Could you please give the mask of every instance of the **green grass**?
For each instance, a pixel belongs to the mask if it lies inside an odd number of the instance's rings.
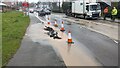
[[[0,12],[0,68],[2,65],[2,14]]]
[[[7,63],[10,59],[16,52],[19,47],[20,47],[21,41],[25,33],[26,29],[29,24],[30,21],[29,16],[23,16],[22,12],[15,11],[11,11],[11,12],[2,13],[2,64],[3,66],[7,64]]]

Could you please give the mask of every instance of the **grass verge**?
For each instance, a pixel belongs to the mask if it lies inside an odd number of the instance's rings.
[[[0,12],[0,68],[2,65],[2,14]]]
[[[6,65],[10,58],[12,58],[12,57],[16,52],[19,47],[20,47],[21,41],[25,33],[26,29],[29,24],[30,21],[29,16],[23,16],[22,12],[16,11],[9,11],[11,12],[2,13],[2,66]]]

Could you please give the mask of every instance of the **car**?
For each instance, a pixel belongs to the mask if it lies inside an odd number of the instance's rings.
[[[32,13],[34,13],[34,8],[29,8],[29,12]]]
[[[47,9],[44,9],[46,15],[50,15],[51,14],[51,10]]]
[[[34,12],[37,12],[37,8],[34,8]]]
[[[45,13],[48,15],[52,14],[51,13],[51,11],[49,10],[45,10]]]
[[[45,10],[44,9],[40,9],[42,10],[37,11],[39,16],[45,16],[46,14]]]

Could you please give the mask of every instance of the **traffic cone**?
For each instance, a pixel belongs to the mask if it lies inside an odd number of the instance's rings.
[[[70,44],[74,43],[72,40],[71,33],[69,30],[68,35],[68,44]]]
[[[60,31],[64,32],[65,31],[64,26],[63,20],[62,22]]]
[[[57,27],[58,27],[57,21],[55,19],[55,23],[54,26]]]
[[[50,21],[48,17],[48,25],[50,25]]]

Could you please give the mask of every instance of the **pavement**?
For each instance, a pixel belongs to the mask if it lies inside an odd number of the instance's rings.
[[[120,23],[120,19],[115,19],[115,21],[114,22],[116,22],[116,23]],[[106,18],[107,21],[111,21],[111,18]],[[104,18],[101,18],[103,20]],[[113,21],[112,22],[113,22]]]
[[[34,33],[36,37],[37,36],[38,36],[42,35],[40,33],[41,31],[40,32],[39,28],[41,29],[40,26],[42,25],[40,20],[37,19],[34,15],[30,15],[31,22],[28,28],[27,29],[26,33],[23,39],[20,47],[17,52],[9,62],[7,65],[8,66],[65,66],[63,59],[62,59],[58,53],[56,53],[52,46],[51,46],[47,40],[48,39],[39,38],[38,42],[34,40],[35,37],[34,38],[31,36],[34,36]],[[36,33],[33,32],[37,31],[38,32],[36,35]]]

